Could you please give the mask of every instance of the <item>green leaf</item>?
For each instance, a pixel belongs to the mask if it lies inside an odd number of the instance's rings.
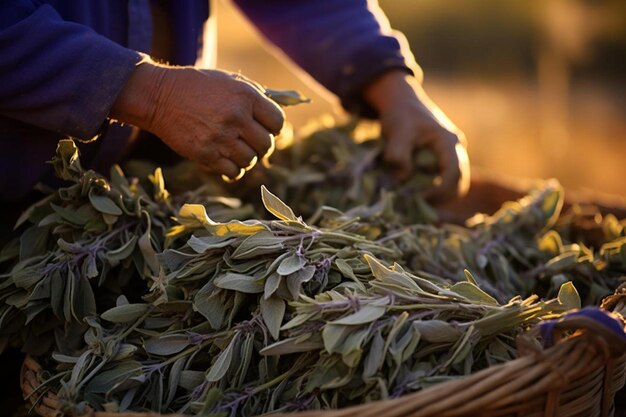
[[[334,262],[337,267],[343,276],[347,277],[354,281],[359,290],[366,293],[366,288],[355,275],[353,270],[346,260],[340,258],[336,258]]]
[[[415,282],[415,281],[403,274],[386,267],[382,263],[372,256],[365,254],[365,258],[375,278],[381,281],[406,289],[420,291],[420,287]]]
[[[102,213],[110,215],[119,216],[123,214],[123,212],[121,208],[115,204],[115,202],[106,196],[98,195],[96,191],[93,187],[89,192],[89,199],[93,207],[98,211]]]
[[[453,285],[449,290],[456,293],[469,300],[475,302],[483,304],[494,305],[498,305],[497,300],[492,297],[481,289],[476,285],[469,282],[458,282]]]
[[[272,100],[278,104],[282,106],[291,106],[305,103],[309,103],[311,100],[301,94],[297,91],[293,90],[285,90],[265,89],[265,95]]]
[[[215,362],[214,362],[206,376],[206,380],[209,382],[215,382],[221,380],[230,368],[233,356],[233,351],[238,342],[239,336],[234,336],[226,348],[220,353]]]
[[[83,226],[87,224],[91,219],[92,221],[92,216],[85,212],[81,212],[70,208],[68,208],[51,203],[50,207],[65,220],[71,223],[76,225]]]
[[[478,286],[478,284],[477,282],[470,271],[468,269],[464,269],[464,274],[467,281],[468,282],[476,286]],[[481,268],[483,267],[482,265]]]
[[[261,231],[246,238],[237,248],[232,255],[232,259],[248,259],[254,257],[275,253],[283,249],[285,238],[283,237],[275,237],[271,231]]]
[[[264,287],[264,298],[267,299],[271,297],[276,291],[278,289],[281,282],[282,278],[278,273],[274,272],[266,279]]]
[[[298,271],[304,267],[306,263],[306,259],[302,256],[300,256],[294,252],[293,254],[283,260],[278,266],[277,273],[283,276],[289,275],[294,273]]]
[[[179,386],[188,391],[191,391],[203,383],[205,379],[205,373],[200,371],[186,370],[182,370],[179,381]]]
[[[581,301],[578,293],[575,287],[571,281],[569,281],[561,285],[558,294],[558,302],[569,310],[574,309],[581,309]]]
[[[262,316],[267,327],[273,339],[277,340],[279,336],[279,332],[285,312],[286,306],[285,301],[277,297],[270,297],[268,300],[261,296],[259,302]]]
[[[213,329],[219,329],[222,327],[226,311],[225,305],[219,293],[208,293],[201,290],[196,295],[193,302],[193,309],[204,316],[210,324]]]
[[[242,274],[232,273],[227,273],[216,278],[214,283],[217,287],[225,289],[232,290],[244,293],[255,294],[264,292],[264,282],[254,277]]]
[[[580,252],[572,250],[563,253],[551,259],[545,264],[545,268],[552,271],[557,271],[566,268],[570,267],[576,264]]]
[[[321,349],[324,346],[321,340],[317,337],[309,335],[293,337],[278,341],[260,350],[259,353],[264,356],[275,356],[303,352],[307,352]]]
[[[120,388],[123,383],[127,381],[132,382],[132,379],[144,374],[141,370],[142,364],[133,360],[126,360],[115,364],[112,368],[97,373],[93,378],[86,386],[85,390],[90,393],[103,394],[114,392],[116,388]],[[138,381],[135,385],[139,385]]]
[[[440,320],[422,320],[420,321],[415,321],[413,325],[418,330],[425,341],[432,343],[447,343],[456,341],[464,334],[450,323]]]
[[[167,408],[172,402],[176,398],[176,394],[179,383],[183,369],[187,361],[187,358],[181,357],[175,361],[170,370],[168,381],[168,394],[164,404],[163,403],[163,408]]]
[[[126,343],[122,343],[119,347],[115,354],[115,356],[111,359],[114,361],[119,361],[130,358],[133,356],[138,349],[137,346],[130,344]]]
[[[342,325],[360,325],[370,323],[376,320],[384,315],[387,309],[383,306],[369,304],[364,306],[363,306],[356,312],[337,320],[330,322],[331,324]]]
[[[291,274],[285,278],[289,292],[294,299],[298,299],[300,294],[302,284],[311,280],[315,274],[316,270],[316,267],[312,265],[309,265]]]
[[[380,367],[384,358],[385,350],[385,342],[379,331],[376,332],[370,345],[368,351],[366,358],[364,362],[363,373],[363,378],[366,379],[374,376]]]
[[[148,339],[144,344],[144,348],[147,353],[162,356],[169,356],[180,352],[190,345],[189,337],[182,335],[167,335]]]
[[[138,238],[136,235],[132,235],[128,241],[118,248],[109,251],[105,253],[105,257],[112,267],[117,266],[121,262],[131,256],[135,248]]]
[[[266,209],[272,214],[279,219],[285,221],[298,221],[298,220],[290,207],[286,205],[283,201],[273,194],[263,185],[261,187],[261,195],[263,203]]]
[[[232,243],[237,241],[237,238],[228,238],[216,236],[209,236],[197,237],[194,235],[192,235],[187,242],[187,245],[197,253],[200,254],[205,253],[207,250],[223,248],[232,244]]]
[[[150,216],[146,213],[148,220],[148,225],[146,230],[138,240],[138,245],[144,260],[145,264],[145,268],[149,269],[142,272],[145,274],[150,274],[153,276],[159,276],[160,265],[158,259],[157,254],[152,244],[151,237],[151,221]]]
[[[125,323],[137,320],[145,314],[149,309],[151,305],[139,303],[129,304],[117,306],[110,309],[101,314],[102,319],[115,323]]]
[[[325,349],[328,353],[332,353],[339,352],[342,344],[349,335],[355,330],[355,326],[333,324],[329,323],[324,326],[322,333],[322,337]]]
[[[50,232],[50,228],[44,227],[32,226],[22,233],[19,239],[20,245],[20,254],[19,259],[24,260],[35,256],[44,254],[47,248],[48,238]]]

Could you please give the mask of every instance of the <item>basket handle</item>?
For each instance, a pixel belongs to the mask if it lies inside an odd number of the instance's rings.
[[[604,338],[608,343],[612,354],[616,356],[626,353],[626,334],[624,322],[620,315],[606,311],[596,307],[586,307],[581,309],[572,311],[557,319],[544,321],[539,324],[538,329],[542,337],[545,349],[552,346],[558,339],[562,331],[585,329]]]

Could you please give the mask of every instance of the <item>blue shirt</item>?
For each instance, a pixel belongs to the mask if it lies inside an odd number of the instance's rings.
[[[149,0],[0,0],[0,200],[20,199],[30,191],[36,182],[45,181],[52,176],[51,167],[45,163],[53,154],[58,139],[69,136],[85,140],[93,137],[107,125],[107,133],[98,141],[80,146],[84,165],[103,170],[120,156],[128,138],[128,128],[108,122],[107,116],[116,98],[140,58],[138,51],[149,53],[152,37],[152,23]],[[377,75],[391,68],[402,68],[409,72],[415,65],[410,54],[402,46],[402,36],[391,32],[381,13],[370,10],[367,0],[235,0],[236,4],[268,40],[283,50],[292,60],[340,98],[344,107],[352,111],[363,111],[359,95],[361,87]],[[172,32],[173,64],[193,66],[202,47],[203,27],[210,13],[209,0],[162,1]]]

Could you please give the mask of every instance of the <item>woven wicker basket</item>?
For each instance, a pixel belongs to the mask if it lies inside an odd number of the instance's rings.
[[[574,417],[612,416],[614,412],[613,400],[616,392],[624,386],[626,375],[626,344],[618,337],[590,319],[581,317],[563,320],[557,327],[568,331],[577,330],[573,335],[563,339],[550,348],[543,350],[532,349],[520,338],[521,357],[510,362],[492,367],[465,378],[440,384],[425,390],[395,399],[375,402],[339,410],[316,411],[297,413],[272,414],[281,417],[450,417],[459,416]],[[42,368],[34,358],[26,357],[21,374],[21,384],[24,396],[32,403],[35,411],[43,417],[53,417],[62,416],[56,395],[52,392],[40,393],[34,392],[41,381]],[[92,417],[155,417],[159,414],[141,413],[123,413],[91,412]]]

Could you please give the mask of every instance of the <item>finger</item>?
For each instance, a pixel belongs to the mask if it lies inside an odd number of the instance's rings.
[[[249,169],[247,168],[255,165],[258,159],[257,156],[257,152],[253,149],[242,139],[236,139],[229,145],[231,146],[228,158],[233,162],[240,168]]]
[[[229,178],[235,178],[240,175],[241,168],[232,161],[226,158],[221,158],[210,166],[209,169],[216,173]]]
[[[257,94],[253,109],[254,119],[270,133],[277,135],[282,128],[284,121],[284,113],[280,107],[275,103],[261,94]]]
[[[466,182],[464,176],[468,169],[469,165],[466,150],[456,136],[451,133],[447,133],[448,137],[431,141],[430,144],[438,158],[440,169],[440,183],[436,186],[425,191],[425,197],[434,202],[438,202],[452,199],[458,196],[460,193],[461,184]]]
[[[387,143],[386,143],[383,157],[385,161],[392,169],[395,175],[401,179],[405,179],[411,174],[413,167],[412,155],[415,144],[413,137],[414,133],[400,131],[396,131],[387,136]]]
[[[233,183],[239,181],[245,175],[246,171],[246,170],[242,168],[239,173],[236,177],[231,177],[224,175],[221,176],[222,180],[225,182],[229,183]]]
[[[246,124],[241,134],[247,145],[253,149],[260,158],[263,158],[271,148],[273,144],[273,135],[264,127],[255,120],[251,120],[248,124]]]

